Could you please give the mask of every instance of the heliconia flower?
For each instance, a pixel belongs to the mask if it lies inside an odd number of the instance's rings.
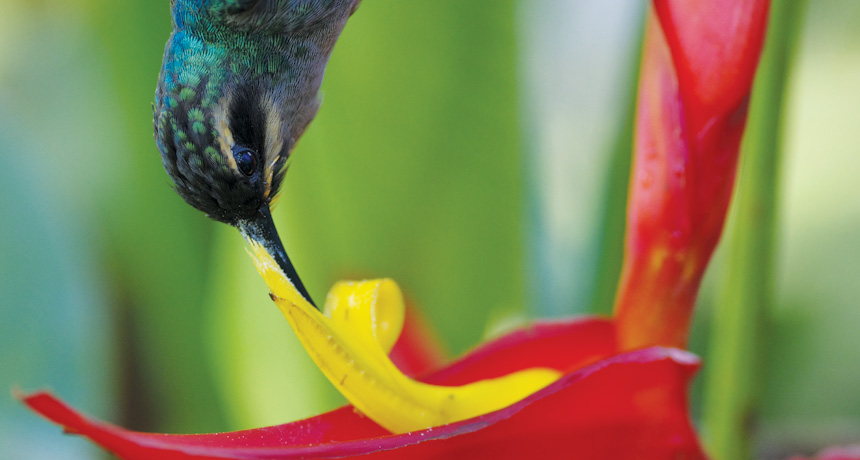
[[[82,434],[123,458],[217,458],[260,459],[319,458],[366,455],[387,458],[473,458],[478,453],[507,459],[536,454],[546,458],[566,456],[573,451],[583,458],[636,458],[646,453],[655,457],[704,458],[687,415],[686,387],[698,367],[698,359],[684,351],[657,347],[619,354],[613,324],[608,319],[590,318],[534,324],[486,344],[452,364],[413,380],[398,369],[408,367],[420,373],[425,365],[434,365],[423,345],[409,336],[418,333],[413,326],[394,343],[404,319],[404,305],[398,287],[388,279],[335,285],[328,297],[324,316],[308,303],[288,280],[270,255],[260,245],[252,245],[257,264],[277,303],[318,365],[337,387],[355,404],[314,418],[275,427],[210,435],[171,435],[135,433],[85,418],[44,392],[24,398],[26,404],[72,432]],[[399,365],[394,366],[386,351],[393,346]]]
[[[441,371],[427,376],[428,382],[455,384],[509,371],[531,363],[522,357],[539,352],[546,366],[591,362],[529,397],[497,411],[457,423],[396,435],[392,434],[349,406],[312,418],[280,426],[229,433],[202,435],[169,435],[132,432],[83,417],[45,392],[26,397],[25,403],[71,432],[85,436],[124,459],[280,459],[353,457],[426,459],[433,458],[565,458],[602,459],[665,458],[704,459],[687,415],[686,388],[699,364],[695,356],[677,349],[651,348],[617,355],[594,362],[594,357],[613,351],[612,323],[597,319],[538,324],[489,343]],[[579,340],[595,339],[580,349],[573,345]]]
[[[705,459],[688,416],[687,387],[698,366],[697,358],[677,348],[685,345],[690,313],[702,274],[720,234],[733,186],[740,137],[745,123],[746,105],[763,40],[769,2],[765,0],[713,0],[696,2],[657,0],[648,15],[640,85],[624,270],[613,319],[586,318],[537,323],[484,344],[453,363],[441,367],[416,338],[417,328],[407,319],[400,289],[389,279],[336,284],[320,313],[302,297],[262,245],[250,244],[254,259],[278,306],[317,365],[352,405],[319,416],[275,427],[207,435],[169,435],[132,432],[84,417],[45,392],[24,397],[25,404],[71,432],[83,435],[125,459],[227,458],[246,459],[338,458],[365,455],[376,458],[576,458]]]

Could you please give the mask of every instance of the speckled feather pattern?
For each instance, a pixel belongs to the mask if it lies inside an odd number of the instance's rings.
[[[175,0],[171,2],[174,30],[167,43],[154,106],[154,125],[156,141],[165,167],[178,193],[190,204],[217,220],[233,223],[273,200],[283,179],[287,160],[293,147],[317,112],[318,93],[325,67],[335,42],[350,15],[358,5],[358,0]],[[263,174],[247,177],[237,170],[231,151],[234,146],[248,147],[261,155]]]

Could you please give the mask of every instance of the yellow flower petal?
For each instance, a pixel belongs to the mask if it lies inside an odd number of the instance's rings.
[[[272,297],[317,365],[341,393],[360,411],[393,433],[414,431],[467,419],[500,409],[516,402],[558,379],[561,373],[547,368],[527,369],[498,378],[485,380],[461,386],[441,386],[424,384],[405,376],[387,357],[402,330],[404,311],[402,294],[396,283],[389,279],[337,283],[327,297],[323,315],[302,297],[262,246],[252,242],[251,246],[257,268],[272,292]]]

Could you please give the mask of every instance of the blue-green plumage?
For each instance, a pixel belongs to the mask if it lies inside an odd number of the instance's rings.
[[[269,207],[282,182],[290,152],[318,110],[318,93],[325,67],[337,37],[360,0],[172,0],[173,32],[166,46],[154,107],[155,138],[166,170],[173,181],[175,190],[190,204],[215,219],[238,227],[246,237],[256,239],[277,237],[273,227],[264,231],[261,226],[271,224]],[[282,265],[288,273],[292,268],[284,252]],[[279,241],[264,241],[269,246],[281,246]],[[296,276],[293,281],[309,299]]]

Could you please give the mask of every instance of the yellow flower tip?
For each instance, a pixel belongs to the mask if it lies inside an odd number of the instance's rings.
[[[271,296],[288,321],[312,359],[331,382],[356,408],[391,432],[400,433],[419,430],[467,419],[500,409],[516,402],[558,379],[561,375],[557,371],[540,368],[528,369],[498,378],[485,380],[461,386],[440,386],[424,384],[405,375],[391,362],[388,355],[398,338],[403,326],[405,308],[402,294],[396,283],[389,279],[336,283],[327,296],[323,315],[301,296],[263,247],[251,242],[252,256],[259,272],[271,290]]]
[[[398,285],[391,279],[382,279],[358,282],[346,281],[337,282],[328,295],[324,309],[325,313],[337,327],[350,329],[367,341],[367,345],[379,346],[386,355],[391,351],[402,330],[405,311],[403,297]]]

